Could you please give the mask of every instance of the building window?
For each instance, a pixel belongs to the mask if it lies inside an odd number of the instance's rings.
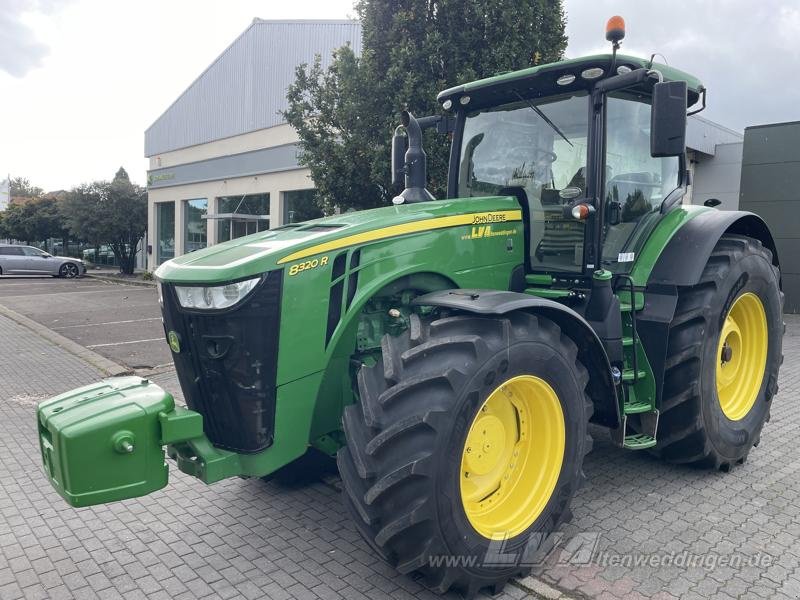
[[[157,264],[160,264],[175,257],[175,202],[164,202],[162,203],[156,203],[156,226],[157,238],[156,242],[157,246],[156,256]]]
[[[270,193],[239,196],[218,197],[217,202],[217,242],[223,242],[269,229],[270,201]]]
[[[208,202],[206,198],[201,199],[185,200],[185,207],[184,244],[184,252],[188,253],[207,247],[207,221],[206,219]]]
[[[317,196],[317,191],[314,189],[306,189],[304,190],[295,190],[283,192],[284,207],[283,216],[283,224],[292,223],[296,223],[320,218],[324,216],[323,212],[318,203]]]

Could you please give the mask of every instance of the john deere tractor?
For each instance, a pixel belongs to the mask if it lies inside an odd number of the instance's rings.
[[[666,461],[728,471],[757,446],[777,387],[783,329],[779,264],[772,235],[758,215],[683,203],[691,182],[684,151],[688,109],[704,107],[706,90],[696,78],[675,68],[615,52],[624,30],[614,18],[607,33],[614,52],[537,66],[468,83],[439,93],[443,115],[418,119],[404,112],[393,141],[393,173],[406,186],[390,206],[292,224],[227,242],[171,260],[156,271],[164,326],[187,407],[176,406],[170,393],[139,377],[111,379],[47,400],[38,408],[38,428],[46,476],[69,504],[79,507],[143,496],[167,485],[166,453],[179,469],[209,484],[230,477],[263,477],[280,470],[302,469],[298,460],[311,450],[337,457],[346,507],[369,545],[402,573],[415,573],[434,590],[473,593],[522,573],[570,513],[570,503],[584,478],[582,464],[592,445],[588,423],[604,427],[620,448],[651,451]],[[452,137],[447,198],[435,199],[426,189],[422,129],[431,126]]]

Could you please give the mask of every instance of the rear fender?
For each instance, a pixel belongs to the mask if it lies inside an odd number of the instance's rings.
[[[714,248],[724,234],[744,235],[757,239],[772,252],[772,263],[779,267],[779,260],[774,240],[765,222],[758,215],[742,211],[707,210],[683,224],[663,249],[647,279],[644,310],[637,315],[639,334],[655,377],[657,402],[659,406],[662,398],[669,328],[674,316],[678,295],[678,287],[696,285],[700,280],[703,271]]]
[[[516,311],[524,311],[544,316],[558,324],[562,331],[575,342],[579,350],[579,359],[586,367],[590,373],[589,395],[595,407],[592,422],[611,428],[618,428],[620,421],[619,404],[616,387],[612,380],[610,363],[602,343],[592,328],[581,315],[568,307],[554,301],[517,292],[473,289],[449,289],[430,293],[416,298],[412,304],[420,306],[430,306],[451,309],[481,315],[501,315]]]
[[[728,233],[748,236],[758,240],[771,251],[773,264],[779,266],[777,248],[768,227],[761,217],[749,212],[712,210],[703,213],[688,221],[675,233],[662,252],[648,278],[648,286],[653,285],[691,286],[698,283],[707,262],[716,244],[724,234]]]

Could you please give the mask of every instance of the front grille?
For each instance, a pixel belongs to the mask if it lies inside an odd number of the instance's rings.
[[[176,370],[188,407],[202,414],[205,434],[215,446],[241,453],[256,453],[268,447],[273,443],[276,392],[276,377],[283,271],[271,271],[245,301],[232,309],[210,313],[180,308],[173,285],[163,284],[163,309],[165,330],[177,332],[181,346],[179,354],[173,353]]]

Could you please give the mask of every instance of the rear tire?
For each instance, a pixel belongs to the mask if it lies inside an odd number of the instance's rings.
[[[402,573],[418,572],[428,587],[441,594],[454,587],[469,597],[485,587],[498,592],[509,578],[529,572],[533,557],[545,550],[548,536],[570,517],[569,504],[584,477],[581,465],[592,444],[586,430],[593,406],[586,393],[589,375],[577,358],[577,346],[551,320],[522,313],[499,317],[460,315],[428,321],[412,315],[409,330],[397,337],[385,336],[382,341],[382,357],[374,367],[362,366],[358,374],[359,403],[344,408],[343,421],[347,445],[339,451],[338,462],[344,489],[344,500],[362,536],[380,555]],[[472,524],[480,522],[473,510],[478,501],[462,500],[463,477],[470,476],[464,465],[476,423],[485,423],[490,399],[497,393],[508,394],[508,401],[532,406],[553,401],[563,417],[563,446],[551,480],[537,507],[515,522],[518,533],[505,537],[502,530],[492,534],[494,542]],[[554,401],[533,393],[517,393],[513,381],[543,381],[554,393]],[[519,469],[519,476],[512,465],[498,461],[498,473],[507,473],[506,479],[532,476],[534,483],[548,467],[535,462],[536,470]],[[496,498],[496,510],[517,488],[501,482],[485,499]],[[524,436],[524,420],[525,410],[517,413],[518,436]],[[529,451],[517,436],[515,449],[528,459]],[[483,476],[476,470],[472,482]],[[538,483],[529,488],[534,497]],[[541,413],[532,411],[534,423]],[[538,440],[536,433],[527,439]]]
[[[745,236],[725,235],[720,239],[709,258],[699,283],[694,286],[680,289],[674,319],[670,326],[661,411],[655,453],[670,462],[727,470],[737,463],[743,463],[752,447],[758,445],[763,424],[769,419],[770,403],[777,390],[778,372],[782,360],[781,347],[784,327],[782,317],[783,296],[777,267],[773,266],[771,253],[757,240]],[[731,308],[749,303],[763,306],[766,353],[762,380],[757,383],[762,371],[752,368],[730,387],[752,386],[753,392],[739,405],[731,405],[730,392],[717,385],[718,377],[723,387],[725,376],[719,376],[719,365],[727,366],[732,357],[729,349],[721,349],[725,345],[726,319],[734,315]],[[762,327],[742,328],[740,355],[755,343],[753,333]]]

